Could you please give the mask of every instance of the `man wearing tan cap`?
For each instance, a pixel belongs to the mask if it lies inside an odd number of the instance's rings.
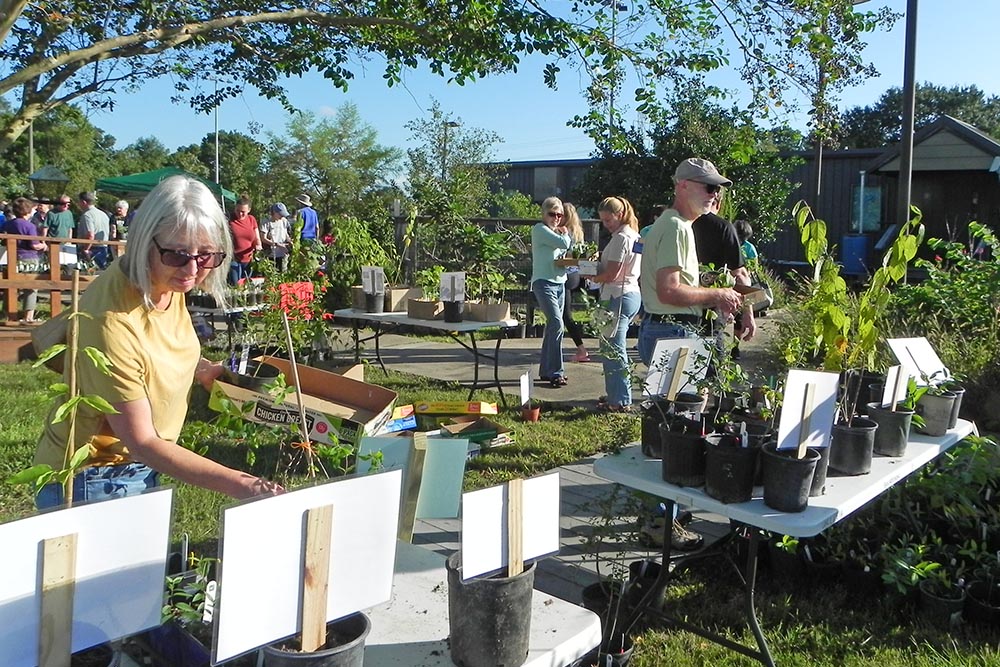
[[[638,345],[640,358],[649,367],[657,340],[693,337],[705,334],[705,309],[717,309],[727,320],[742,305],[742,296],[733,289],[701,287],[699,283],[699,266],[692,223],[697,218],[712,211],[724,187],[733,183],[720,174],[712,162],[699,158],[689,158],[678,165],[673,177],[675,188],[672,206],[663,211],[643,238],[640,280],[640,290],[645,313],[640,326]],[[685,528],[679,520],[672,519],[671,544],[675,549],[688,551],[699,548],[703,542],[702,536]],[[640,533],[657,544],[661,544],[666,517],[654,513],[644,518]]]
[[[698,217],[711,211],[723,187],[731,185],[731,181],[720,174],[712,162],[699,158],[689,158],[678,165],[673,177],[675,188],[673,204],[660,215],[643,239],[640,286],[645,314],[640,327],[638,346],[640,358],[649,366],[657,339],[684,338],[702,333],[705,308],[718,309],[725,319],[736,312],[742,303],[742,296],[732,288],[706,288],[699,285],[699,267],[692,224]]]

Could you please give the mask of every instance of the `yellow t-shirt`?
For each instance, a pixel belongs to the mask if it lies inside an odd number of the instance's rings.
[[[194,372],[200,357],[200,346],[185,305],[184,294],[175,293],[167,309],[159,311],[145,307],[140,291],[129,282],[116,261],[81,296],[79,309],[93,318],[78,317],[80,349],[77,362],[77,380],[80,395],[99,395],[112,404],[148,399],[155,431],[164,440],[176,441],[185,419]],[[87,445],[91,447],[91,465],[102,465],[122,463],[131,461],[127,450],[113,434],[102,413],[81,403],[77,411],[75,449]],[[69,430],[68,420],[52,425],[53,407],[37,449],[34,462],[61,468]],[[83,352],[85,346],[97,348],[106,354],[111,363],[110,376],[100,372]]]
[[[689,314],[699,316],[703,313],[701,306],[682,307],[665,304],[659,300],[656,290],[656,274],[661,268],[680,267],[680,284],[691,286],[699,286],[699,268],[692,225],[692,221],[685,220],[675,209],[666,209],[654,223],[644,238],[641,260],[640,285],[643,306],[646,312],[656,314]]]

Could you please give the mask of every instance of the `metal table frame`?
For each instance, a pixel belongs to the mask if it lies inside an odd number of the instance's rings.
[[[870,474],[848,477],[828,477],[824,495],[810,499],[808,508],[802,513],[784,513],[764,506],[761,487],[756,488],[751,501],[735,504],[725,504],[707,495],[703,488],[681,487],[662,481],[661,460],[645,458],[638,445],[627,447],[618,454],[604,457],[594,462],[595,473],[601,477],[666,500],[667,516],[673,516],[674,505],[678,504],[719,514],[732,520],[730,534],[712,546],[724,545],[733,535],[733,523],[750,527],[750,546],[746,564],[741,572],[744,588],[744,614],[758,645],[755,649],[674,617],[656,608],[654,603],[662,598],[673,575],[668,566],[661,567],[659,577],[630,616],[625,627],[632,627],[644,614],[651,613],[671,626],[684,629],[771,667],[775,664],[756,616],[754,597],[757,566],[757,547],[763,530],[798,537],[813,537],[848,516],[969,435],[979,433],[973,423],[960,419],[957,426],[940,438],[911,433],[905,456],[896,458],[875,456]],[[670,563],[672,522],[665,521],[662,554],[664,564]],[[677,563],[677,569],[696,559],[717,554],[707,550],[693,554]]]
[[[360,361],[360,346],[362,342],[373,341],[377,360],[383,372],[387,371],[380,352],[380,336],[404,326],[423,328],[443,332],[467,350],[472,353],[474,364],[474,376],[467,400],[471,400],[475,392],[480,389],[497,388],[503,407],[508,407],[499,376],[498,370],[500,347],[504,336],[499,336],[492,354],[480,349],[476,340],[476,332],[489,328],[509,329],[518,326],[518,321],[513,319],[490,322],[480,322],[466,321],[455,323],[441,321],[410,318],[404,313],[393,312],[387,313],[370,313],[355,309],[341,309],[334,312],[335,318],[346,320],[351,323],[356,363]],[[480,363],[482,359],[493,363],[493,383],[480,383]],[[371,328],[373,332],[372,336],[361,337],[359,331],[362,327]],[[468,343],[460,336],[468,333]]]

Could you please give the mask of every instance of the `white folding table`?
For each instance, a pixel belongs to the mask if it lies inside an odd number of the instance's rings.
[[[824,495],[809,498],[809,506],[802,513],[785,513],[770,508],[763,503],[761,487],[756,487],[752,500],[743,503],[725,504],[707,495],[702,487],[681,487],[662,481],[662,460],[645,458],[638,444],[627,447],[617,454],[598,459],[594,465],[595,473],[601,477],[666,500],[668,517],[672,516],[674,503],[712,512],[753,528],[747,562],[743,574],[745,585],[745,615],[759,646],[756,650],[651,608],[648,604],[662,596],[671,576],[668,567],[661,567],[659,578],[627,623],[627,628],[647,610],[660,616],[671,625],[692,632],[773,667],[774,663],[756,618],[753,599],[757,565],[757,550],[760,530],[798,537],[814,536],[848,516],[969,435],[977,432],[974,423],[959,419],[957,426],[939,438],[912,433],[903,457],[874,456],[870,474],[855,476],[828,476]],[[666,521],[664,529],[663,564],[670,563],[672,522]]]
[[[372,629],[366,641],[365,667],[452,667],[448,641],[449,634],[447,574],[443,556],[428,549],[399,541],[392,597],[388,603],[366,611],[372,622]],[[592,611],[536,590],[533,594],[528,657],[523,667],[560,667],[571,664],[597,646],[601,639],[600,619]]]

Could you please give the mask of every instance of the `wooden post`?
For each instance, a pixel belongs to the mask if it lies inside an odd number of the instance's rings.
[[[315,472],[313,464],[313,449],[307,444],[310,442],[309,433],[306,427],[306,415],[301,391],[293,340],[287,311],[283,310],[282,315],[283,326],[285,331],[287,349],[299,416],[299,430],[306,453],[310,477],[315,477]]]
[[[680,347],[677,352],[677,361],[672,370],[672,373],[667,394],[667,399],[671,401],[675,400],[676,396],[681,385],[681,379],[685,370],[690,349],[689,347]]]
[[[798,459],[804,458],[807,450],[806,442],[808,437],[811,417],[813,410],[815,387],[814,383],[806,383],[804,391],[802,410],[800,422],[797,455]]]
[[[407,470],[407,475],[403,484],[402,507],[398,535],[398,539],[407,542],[412,542],[418,498],[422,481],[422,477],[427,447],[427,437],[425,432],[414,432]]]
[[[523,497],[523,479],[512,479],[507,484],[507,512],[508,576],[514,576],[523,572],[523,519],[522,515]]]
[[[38,660],[39,667],[69,667],[72,650],[72,628],[77,546],[77,533],[49,538],[42,542],[42,563]]]
[[[897,404],[897,399],[901,386],[908,384],[909,378],[908,374],[904,373],[902,366],[895,366],[896,374],[894,381],[892,384],[893,389],[890,397],[891,409],[895,413]],[[893,371],[890,368],[890,373]]]
[[[329,567],[332,530],[333,504],[307,510],[306,515],[302,600],[301,615],[302,619],[301,640],[301,647],[304,652],[314,652],[326,644],[326,616],[329,586]]]

